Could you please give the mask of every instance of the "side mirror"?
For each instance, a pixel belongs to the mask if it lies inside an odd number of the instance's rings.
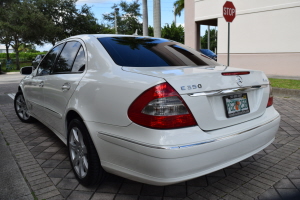
[[[28,67],[24,67],[20,69],[20,73],[23,75],[30,75],[33,71],[33,67],[31,66],[26,66]]]

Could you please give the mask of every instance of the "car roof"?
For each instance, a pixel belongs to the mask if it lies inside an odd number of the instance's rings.
[[[134,35],[130,35],[114,34],[80,34],[82,35],[77,35],[69,37],[57,42],[56,44],[63,42],[66,40],[73,39],[79,39],[77,38],[84,40],[88,39],[92,37],[96,38],[113,37],[148,37],[150,38],[151,36]]]

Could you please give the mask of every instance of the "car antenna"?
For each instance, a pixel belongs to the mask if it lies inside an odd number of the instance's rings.
[[[137,28],[134,34],[131,35],[138,36],[138,30]]]

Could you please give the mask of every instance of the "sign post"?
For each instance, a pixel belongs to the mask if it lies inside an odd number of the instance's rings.
[[[229,66],[229,62],[230,48],[230,24],[234,19],[236,15],[236,11],[235,7],[232,2],[228,1],[227,0],[223,6],[223,15],[226,21],[227,23],[228,21],[228,49],[227,62],[227,66]]]

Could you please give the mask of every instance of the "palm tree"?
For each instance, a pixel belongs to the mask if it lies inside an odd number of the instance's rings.
[[[184,0],[176,0],[174,3],[175,11],[174,12],[175,16],[179,16],[180,18],[181,14],[182,10],[183,12],[184,6]]]

